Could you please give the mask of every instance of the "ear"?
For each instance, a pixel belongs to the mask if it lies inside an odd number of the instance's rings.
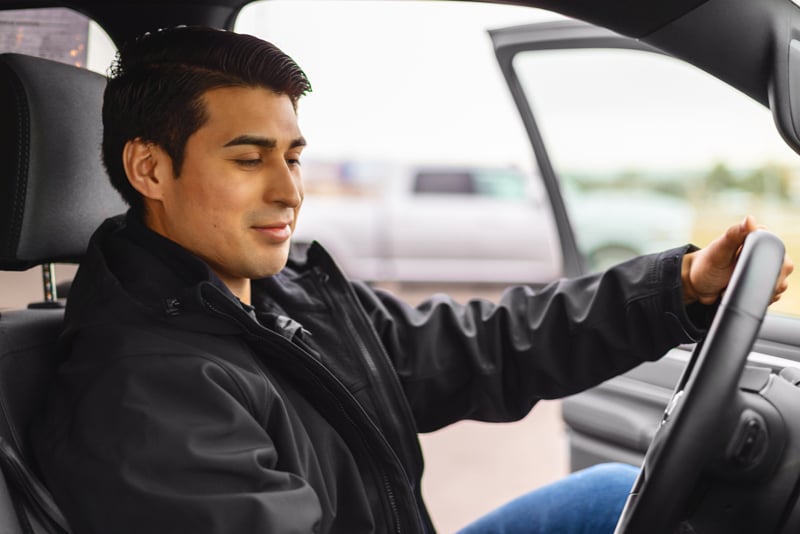
[[[163,200],[163,189],[165,177],[164,169],[169,166],[162,161],[165,155],[157,146],[152,143],[137,138],[126,142],[123,151],[123,164],[128,180],[134,189],[135,189],[147,199],[154,200]]]

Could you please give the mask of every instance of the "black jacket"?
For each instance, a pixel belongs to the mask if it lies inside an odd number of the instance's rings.
[[[282,273],[253,283],[252,308],[239,302],[201,260],[129,218],[119,217],[104,222],[92,240],[69,297],[62,343],[65,359],[46,412],[35,425],[33,437],[37,459],[54,496],[79,534],[178,533],[344,533],[425,532],[433,530],[419,493],[423,464],[416,435],[461,420],[508,421],[523,417],[539,399],[560,397],[585,389],[702,334],[687,317],[681,301],[680,266],[683,248],[630,261],[601,275],[558,281],[537,292],[525,287],[510,288],[496,305],[481,300],[462,305],[438,295],[414,309],[386,292],[346,280],[322,248],[314,244],[303,259],[292,259]]]

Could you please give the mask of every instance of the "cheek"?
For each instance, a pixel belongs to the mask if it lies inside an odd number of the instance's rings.
[[[224,199],[217,198],[215,203],[208,205],[206,210],[201,210],[198,214],[202,219],[201,225],[212,235],[206,235],[205,239],[217,241],[219,246],[223,246],[234,243],[235,239],[241,232],[241,216],[237,211],[226,206]]]
[[[224,231],[229,226],[238,218],[242,202],[239,194],[235,187],[221,187],[217,184],[198,185],[192,196],[194,216],[203,221],[205,226]]]

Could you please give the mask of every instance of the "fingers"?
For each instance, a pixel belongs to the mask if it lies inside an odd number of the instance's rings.
[[[744,219],[740,224],[740,226],[745,235],[759,228],[767,228],[763,225],[758,225],[755,220],[755,218],[751,215],[747,215]]]
[[[763,228],[763,225],[758,225],[752,215],[747,215],[740,223],[730,227],[726,233],[728,235],[733,239],[739,241],[740,245],[746,236],[760,227]]]
[[[783,293],[787,290],[789,285],[788,280],[789,275],[793,272],[794,268],[793,262],[789,256],[785,255],[781,271],[778,278],[771,303],[777,302]]]
[[[721,235],[704,249],[685,255],[682,267],[683,294],[685,304],[697,301],[703,304],[712,304],[717,301],[721,293],[727,286],[745,239],[749,233],[765,227],[756,223],[755,218],[749,215],[739,223],[731,226]],[[793,261],[786,255],[770,302],[776,302],[788,288],[788,277],[794,269]]]
[[[732,266],[737,258],[746,237],[750,233],[759,228],[754,218],[749,214],[740,223],[730,226],[722,236],[708,247],[712,256],[712,262],[719,267]]]
[[[783,263],[770,304],[777,302],[788,288],[789,285],[788,280],[789,275],[793,272],[794,268],[793,262],[789,256],[785,254]],[[764,230],[768,229],[765,225],[757,224],[752,216],[748,215],[740,224],[730,228],[728,233],[733,233],[731,240],[741,236],[742,242],[747,235],[751,232],[758,229]]]

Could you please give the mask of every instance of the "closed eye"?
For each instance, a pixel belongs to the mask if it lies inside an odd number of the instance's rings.
[[[259,157],[254,159],[235,159],[234,161],[239,165],[245,167],[254,167],[259,165],[262,161]]]

